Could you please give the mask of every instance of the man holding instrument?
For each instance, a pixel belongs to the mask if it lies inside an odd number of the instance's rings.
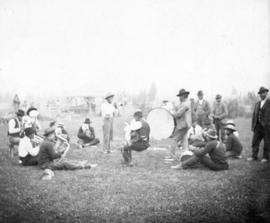
[[[129,166],[133,166],[132,161],[132,153],[131,155],[132,150],[139,152],[146,150],[150,145],[149,143],[150,127],[147,122],[143,119],[143,115],[141,111],[136,111],[134,114],[134,119],[130,125],[130,130],[129,135],[130,133],[130,138],[127,143],[122,150],[122,154],[124,159],[125,164]]]
[[[40,146],[40,149],[38,159],[38,164],[41,169],[60,170],[65,170],[86,169],[91,169],[89,168],[94,167],[97,165],[92,165],[86,161],[74,161],[68,160],[63,157],[66,153],[66,147],[65,149],[61,148],[60,151],[56,152],[55,144],[54,139],[55,141],[55,129],[53,128],[47,128],[45,131],[44,136],[46,137]]]
[[[181,89],[177,95],[177,97],[179,97],[180,104],[177,106],[176,111],[173,115],[176,121],[176,126],[172,137],[173,141],[173,145],[171,147],[171,152],[174,157],[175,157],[176,150],[179,145],[181,145],[183,151],[187,150],[188,148],[188,142],[187,135],[188,131],[191,126],[192,122],[191,115],[191,104],[189,99],[188,101],[188,96],[190,92],[186,91],[185,89]],[[173,157],[165,157],[165,161],[173,161]]]

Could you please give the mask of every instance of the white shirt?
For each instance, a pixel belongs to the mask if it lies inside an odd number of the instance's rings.
[[[26,157],[29,153],[32,156],[36,156],[39,152],[39,146],[35,147],[34,148],[31,142],[29,137],[25,136],[20,140],[20,141],[19,145],[18,150],[19,157]]]
[[[261,109],[264,105],[266,101],[267,97],[263,100],[262,99],[260,103],[260,107]]]
[[[14,118],[10,120],[8,124],[9,130],[8,130],[10,134],[20,133],[21,129],[21,124],[19,120],[18,119],[18,118]],[[15,128],[16,124],[15,119],[17,119],[17,120],[19,124],[18,128]]]
[[[203,99],[199,100],[198,101],[198,102],[201,106],[203,103]]]
[[[188,138],[191,138],[196,139],[194,138],[198,139],[201,139],[201,137],[203,130],[200,125],[196,125],[195,128],[192,126],[189,128],[187,135]]]
[[[114,116],[115,108],[113,105],[114,104],[109,103],[106,101],[102,104],[101,109],[101,113],[103,118],[112,118]]]

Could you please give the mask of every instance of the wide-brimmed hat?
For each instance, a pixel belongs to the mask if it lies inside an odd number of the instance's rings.
[[[225,126],[225,129],[232,130],[232,131],[236,131],[235,126],[234,126],[230,124],[229,124]]]
[[[226,125],[231,125],[235,126],[235,122],[232,120],[228,120],[226,123]]]
[[[268,92],[269,90],[268,89],[264,87],[260,87],[259,92],[258,90],[258,94],[265,93],[263,92]]]
[[[208,129],[205,133],[205,136],[207,136],[212,139],[217,139],[217,134],[216,130],[212,129]]]
[[[25,115],[25,112],[23,110],[19,109],[16,113],[16,115],[21,117]]]
[[[180,89],[178,94],[176,96],[188,95],[190,92],[189,92],[184,89]]]
[[[91,122],[90,118],[86,118],[84,122],[84,123],[88,124],[92,123]]]
[[[217,94],[216,97],[216,99],[221,99],[223,97],[219,94]]]
[[[29,136],[35,133],[35,130],[33,128],[29,127],[30,128],[26,128],[24,131],[26,136]]]
[[[104,98],[107,99],[115,96],[113,95],[115,94],[109,93],[107,94],[106,94]]]
[[[199,96],[203,96],[203,91],[201,90],[199,90],[197,94]]]
[[[55,132],[55,128],[50,127],[46,129],[45,130],[43,135],[47,137],[49,135]]]

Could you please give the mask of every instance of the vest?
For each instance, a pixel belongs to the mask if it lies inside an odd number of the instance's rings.
[[[19,128],[20,126],[19,120],[17,118],[13,118],[15,121],[15,128]],[[8,134],[6,135],[14,137],[20,137],[20,133],[16,133],[10,134],[8,130]]]

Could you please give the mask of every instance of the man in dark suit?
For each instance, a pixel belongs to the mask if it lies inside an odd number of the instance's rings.
[[[262,139],[264,140],[264,145],[263,158],[260,162],[265,162],[269,161],[270,143],[270,100],[267,96],[269,90],[268,89],[264,87],[260,87],[259,91],[258,93],[261,99],[260,101],[255,104],[255,106],[252,119],[252,129],[253,133],[252,146],[252,157],[248,158],[249,161],[253,160],[257,160],[258,150],[259,152],[259,146]]]

